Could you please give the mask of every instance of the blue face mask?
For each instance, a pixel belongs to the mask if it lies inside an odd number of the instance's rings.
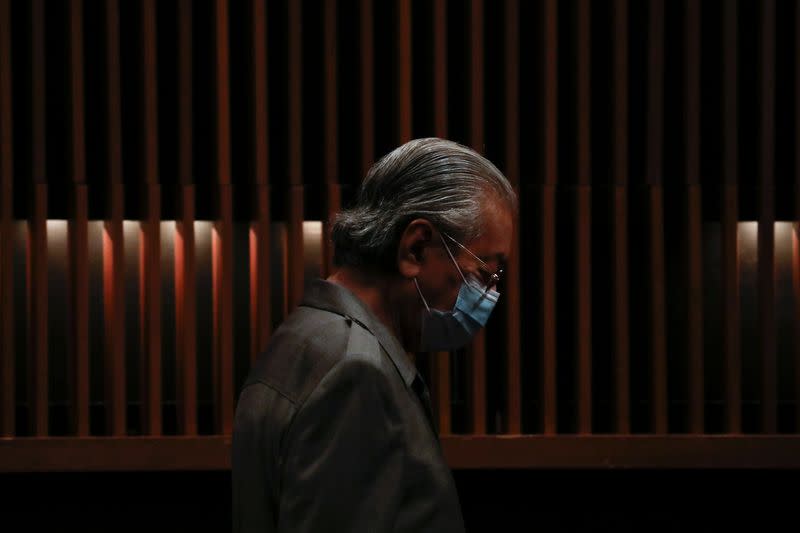
[[[499,298],[499,293],[492,289],[482,287],[480,282],[475,278],[471,276],[469,280],[465,277],[446,245],[445,246],[452,260],[462,277],[463,281],[453,310],[445,311],[432,309],[428,306],[415,277],[414,281],[427,312],[422,314],[421,325],[421,351],[451,351],[462,347],[469,343],[476,333],[485,326],[491,313]]]

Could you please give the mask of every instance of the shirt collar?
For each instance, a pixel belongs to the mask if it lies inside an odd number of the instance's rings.
[[[317,279],[312,282],[306,290],[302,301],[300,305],[324,310],[335,313],[354,320],[373,334],[391,359],[407,386],[411,387],[417,373],[415,368],[408,358],[401,344],[389,330],[359,298],[348,289],[342,285],[321,279]]]

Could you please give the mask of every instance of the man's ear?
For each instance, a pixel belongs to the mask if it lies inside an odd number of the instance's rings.
[[[413,278],[418,276],[421,267],[425,260],[425,248],[431,243],[433,232],[433,228],[429,221],[422,219],[415,219],[408,224],[401,235],[398,246],[397,261],[398,270],[401,275],[406,278]]]

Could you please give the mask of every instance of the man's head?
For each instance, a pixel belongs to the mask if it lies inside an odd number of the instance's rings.
[[[355,205],[338,215],[332,230],[336,264],[393,280],[394,289],[391,297],[402,309],[398,318],[404,329],[418,330],[419,314],[423,308],[415,284],[431,308],[445,310],[453,308],[465,275],[484,278],[500,267],[510,252],[514,216],[517,206],[516,195],[506,178],[492,163],[471,149],[450,141],[434,138],[409,141],[385,156],[372,167],[359,189]],[[416,338],[416,332],[406,332]]]

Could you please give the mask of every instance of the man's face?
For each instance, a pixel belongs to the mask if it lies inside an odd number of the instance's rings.
[[[467,278],[474,276],[480,280],[486,279],[504,265],[510,252],[514,228],[512,214],[496,201],[487,205],[484,211],[484,231],[481,236],[468,242],[460,243],[470,251],[466,251],[446,237],[443,243],[437,231],[426,254],[425,266],[418,279],[420,288],[430,307],[442,310],[451,310],[454,306],[463,280],[445,247],[446,243],[461,271]],[[469,252],[478,257],[483,263],[472,256]]]

